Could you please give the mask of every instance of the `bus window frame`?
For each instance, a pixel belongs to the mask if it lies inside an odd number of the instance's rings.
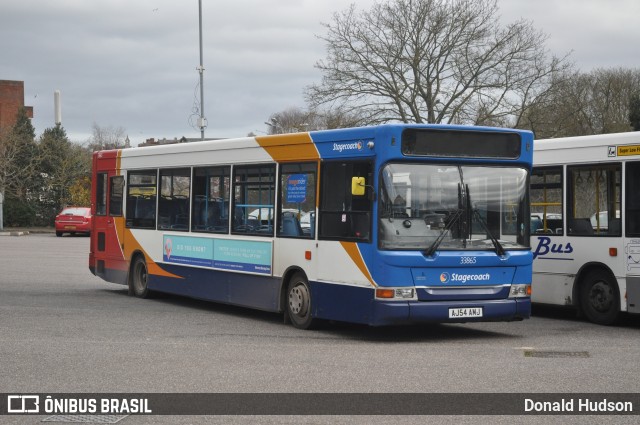
[[[277,197],[276,201],[277,207],[276,211],[278,219],[276,229],[276,237],[282,238],[305,239],[315,239],[317,232],[317,226],[315,225],[316,213],[318,202],[319,165],[318,161],[301,161],[299,162],[288,162],[279,164],[277,182],[278,186],[277,191]],[[293,174],[295,173],[282,171],[289,166],[298,166],[302,168],[305,166],[313,166],[314,170],[310,171],[300,170],[297,174],[314,175],[312,210],[304,212],[310,214],[310,230],[308,235],[301,229],[302,234],[298,235],[290,235],[285,233],[281,227],[285,216],[285,212],[283,212],[284,194],[283,174]],[[301,215],[300,210],[295,218],[300,226]]]
[[[268,162],[264,163],[233,165],[231,173],[231,191],[230,200],[231,204],[230,225],[230,234],[237,236],[249,236],[268,237],[273,238],[275,234],[276,220],[276,198],[278,189],[277,185],[278,167],[276,162]],[[246,185],[249,191],[248,187],[253,182],[236,182],[238,170],[259,169],[261,168],[273,170],[271,175],[273,179],[269,190],[271,191],[270,199],[273,204],[253,204],[242,203],[239,207],[236,198],[236,189],[242,190]],[[263,208],[270,209],[273,211],[271,219],[268,216],[266,221],[272,223],[266,225],[271,227],[270,231],[261,232],[262,224],[258,224],[258,231],[250,231],[246,232],[237,230],[237,227],[244,226],[248,226],[250,212],[248,212],[248,208],[260,208],[259,213],[260,221]],[[241,208],[245,209],[243,216],[245,224],[239,225],[236,224],[236,208]],[[254,184],[263,185],[269,183],[260,181]]]
[[[373,183],[375,164],[371,159],[338,159],[322,161],[320,167],[320,183],[319,187],[320,191],[319,198],[317,236],[318,240],[327,240],[352,242],[371,243],[373,239],[373,224],[375,207],[374,200],[375,196],[370,196],[372,188],[375,187]],[[364,165],[368,167],[366,178],[366,183],[367,189],[362,197],[367,201],[368,207],[368,211],[360,211],[346,210],[338,211],[328,210],[324,207],[326,203],[325,194],[325,183],[328,179],[326,176],[326,167],[334,164],[351,164]],[[358,215],[368,215],[368,225],[366,229],[367,233],[366,237],[348,236],[325,236],[324,214],[345,214],[349,216]],[[345,184],[348,189],[348,194],[353,197],[351,190],[352,184],[352,175]]]
[[[543,204],[534,206],[534,202],[530,202],[530,209],[539,206],[544,208],[542,220],[542,228],[532,232],[530,236],[563,236],[565,231],[565,221],[564,206],[566,201],[564,184],[565,180],[565,171],[562,165],[549,165],[533,167],[530,174],[529,195],[531,200],[533,190],[543,190],[545,200],[541,203],[536,202],[535,204]],[[550,183],[532,183],[531,181],[538,170],[552,172],[560,176],[560,182]],[[549,189],[560,189],[560,202],[546,202],[547,196],[545,192]],[[555,218],[551,219],[547,216],[559,213],[547,213],[547,207],[560,207],[560,219]],[[553,220],[556,225],[553,229],[547,227],[549,220]],[[530,215],[539,214],[531,211]],[[555,223],[555,220],[560,220],[560,223]],[[537,231],[542,229],[542,233]]]
[[[610,187],[614,189],[613,198],[613,205],[618,205],[618,209],[613,209],[615,215],[615,211],[620,211],[620,217],[621,223],[624,218],[621,206],[624,193],[622,187],[622,183],[623,179],[621,162],[613,162],[595,163],[592,162],[588,163],[572,164],[566,166],[565,176],[567,189],[565,194],[566,210],[566,235],[573,237],[622,237],[621,225],[615,234],[610,234],[608,228],[604,231],[593,229],[592,225],[588,218],[586,219],[592,230],[585,233],[581,233],[576,230],[572,231],[572,220],[574,224],[585,228],[585,218],[579,217],[574,217],[577,208],[575,205],[576,190],[573,177],[574,170],[587,169],[590,171],[596,171],[596,176],[592,178],[598,189],[600,183],[597,173],[600,171],[613,172],[614,180],[612,183],[608,177],[606,183],[607,203],[611,201]],[[608,204],[607,209],[601,211],[598,206],[595,213],[596,215],[604,211],[608,211],[611,204]],[[616,172],[620,177],[620,184],[615,180]],[[600,194],[596,190],[596,200],[598,200]],[[616,202],[616,192],[619,193],[619,200]],[[614,220],[619,218],[614,216]],[[578,223],[574,220],[580,220]]]
[[[107,172],[100,172],[96,174],[96,199],[95,216],[107,216],[108,209],[109,187],[109,180]]]
[[[113,217],[122,217],[124,214],[124,209],[123,205],[125,197],[124,195],[125,187],[125,181],[124,176],[120,175],[109,177],[108,192],[108,216]],[[120,200],[118,203],[114,196],[114,187],[116,181],[119,181],[120,189]],[[114,212],[113,210],[114,204],[119,205],[119,210]]]
[[[159,169],[154,168],[152,169],[135,169],[127,171],[126,191],[125,208],[125,227],[133,229],[157,230],[158,202],[158,193],[159,179],[158,177]],[[129,208],[129,199],[132,188],[137,188],[140,187],[154,187],[153,204],[154,211],[153,223],[152,225],[146,226],[134,225],[131,218]],[[145,174],[150,175],[153,171],[155,178],[155,185],[131,184],[131,176]],[[139,220],[141,218],[135,218]]]

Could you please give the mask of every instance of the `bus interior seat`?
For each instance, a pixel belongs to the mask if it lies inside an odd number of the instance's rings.
[[[160,215],[158,218],[158,228],[161,229],[169,229],[171,220],[169,216],[164,215]]]
[[[310,235],[313,239],[315,237],[315,233],[316,221],[315,223],[316,216],[315,212],[312,212],[310,215]]]
[[[303,236],[303,232],[299,221],[292,212],[286,212],[282,214],[282,229],[281,236],[292,236],[296,237]]]
[[[184,230],[188,229],[188,216],[185,214],[177,214],[174,219],[174,223],[171,227],[171,229],[180,230]]]
[[[618,218],[609,220],[608,227],[608,233],[611,235],[620,235],[621,233],[621,219]]]
[[[367,239],[369,236],[369,224],[370,222],[369,213],[360,213],[356,214],[351,214],[351,229],[350,236],[355,237],[361,239]]]
[[[578,219],[573,219],[569,221],[569,233],[575,235],[591,235],[594,233],[593,228],[591,224],[590,219],[586,218],[576,218]]]
[[[537,218],[531,218],[530,225],[530,230],[531,234],[538,233],[538,229],[539,230],[543,227],[543,223],[541,219]]]

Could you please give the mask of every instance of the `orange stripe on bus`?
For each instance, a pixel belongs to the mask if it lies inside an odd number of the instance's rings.
[[[121,149],[117,151],[116,164],[116,175],[122,175],[121,172],[121,165],[122,149]]]
[[[361,254],[358,248],[356,243],[352,242],[340,242],[342,246],[348,254],[352,260],[363,274],[369,281],[371,285],[375,287],[377,286],[374,281],[365,264]]]
[[[122,229],[126,240],[120,239],[122,244],[124,240],[124,258],[130,260],[135,251],[139,251],[144,254],[147,265],[148,273],[154,275],[173,278],[184,279],[184,277],[167,272],[154,262],[134,236],[130,230],[124,227],[124,219],[121,218],[120,226],[116,227]]]
[[[308,133],[296,133],[292,134],[288,134],[268,136],[257,136],[255,138],[259,145],[277,162],[288,161],[316,160],[320,157],[316,147]]]

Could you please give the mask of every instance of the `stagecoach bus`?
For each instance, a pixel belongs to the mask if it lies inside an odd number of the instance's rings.
[[[96,152],[93,157],[92,226],[89,265],[91,272],[107,281],[128,285],[131,294],[144,298],[154,291],[175,294],[281,313],[298,328],[308,328],[321,319],[368,324],[372,326],[424,322],[515,321],[530,317],[531,274],[529,180],[534,142],[531,132],[483,127],[396,124],[367,127],[197,142]]]
[[[531,179],[532,246],[534,259],[533,276],[533,302],[539,303],[572,306],[593,322],[606,325],[614,323],[622,312],[640,313],[640,132],[536,140],[533,171]]]

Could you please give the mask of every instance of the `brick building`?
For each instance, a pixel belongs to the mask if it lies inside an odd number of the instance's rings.
[[[25,106],[24,101],[24,82],[22,81],[0,80],[0,128],[10,128],[15,124],[18,111],[20,108]],[[33,118],[33,106],[27,106],[26,110],[28,118]]]

